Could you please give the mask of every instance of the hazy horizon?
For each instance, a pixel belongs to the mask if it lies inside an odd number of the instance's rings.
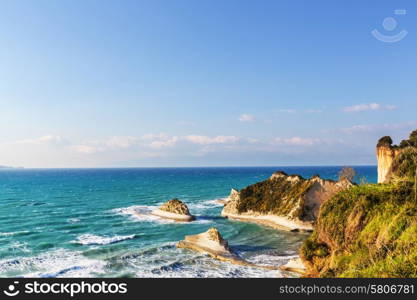
[[[0,169],[22,169],[33,170],[37,169],[39,170],[58,169],[146,169],[171,168],[175,169],[180,168],[281,168],[279,167],[287,168],[308,167],[306,168],[323,167],[377,167],[377,165],[368,165],[364,164],[362,165],[220,165],[206,166],[202,165],[194,166],[150,166],[146,167],[140,166],[135,166],[123,167],[119,166],[107,167],[104,166],[100,167],[35,167],[13,166],[7,166],[1,165]]]

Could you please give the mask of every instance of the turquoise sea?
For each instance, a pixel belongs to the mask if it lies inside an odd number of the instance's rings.
[[[281,265],[297,255],[297,250],[307,234],[279,231],[258,225],[228,220],[220,217],[221,206],[214,200],[228,196],[231,188],[241,188],[269,177],[274,171],[281,170],[291,174],[300,174],[306,178],[317,173],[324,178],[335,179],[341,167],[234,167],[230,168],[142,168],[120,169],[12,169],[0,171],[0,277],[272,277],[283,276],[279,272],[234,265],[213,260],[207,256],[182,249],[176,249],[175,244],[186,235],[200,233],[213,226],[217,227],[235,251],[250,261],[260,264]],[[137,217],[132,213],[136,210],[149,210],[175,197],[183,200],[197,218],[196,222],[182,224],[159,219],[155,217]],[[354,167],[360,177],[366,177],[369,182],[376,182],[377,171],[375,166]]]

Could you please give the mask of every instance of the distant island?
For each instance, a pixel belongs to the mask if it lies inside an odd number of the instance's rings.
[[[0,169],[23,169],[23,167],[16,167],[8,166],[0,165]]]

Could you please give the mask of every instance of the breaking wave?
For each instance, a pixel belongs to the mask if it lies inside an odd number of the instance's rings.
[[[97,259],[91,259],[84,256],[81,252],[75,251],[68,251],[63,249],[59,249],[54,251],[43,253],[37,256],[29,257],[24,257],[13,259],[8,259],[0,260],[0,275],[8,277],[18,277],[20,276],[29,277],[94,277],[104,273],[105,262]]]
[[[132,239],[136,237],[136,235],[117,236],[109,237],[101,236],[90,234],[84,234],[80,236],[73,242],[83,245],[104,245],[111,244],[119,242],[126,240]]]

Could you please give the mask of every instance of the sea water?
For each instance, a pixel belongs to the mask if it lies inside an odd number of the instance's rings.
[[[232,249],[249,261],[266,265],[280,265],[297,256],[298,249],[308,234],[275,230],[264,226],[225,219],[220,216],[222,206],[217,203],[216,199],[227,197],[232,188],[240,189],[248,185],[267,179],[274,171],[282,170],[290,174],[300,174],[306,178],[318,173],[323,178],[336,179],[341,167],[235,167],[231,168],[150,168],[104,169],[13,169],[0,171],[0,277],[270,277],[289,276],[278,271],[235,265],[214,260],[206,255],[175,247],[175,243],[187,235],[200,233],[215,225],[228,241]],[[198,220],[190,223],[177,223],[155,217],[137,217],[133,211],[148,211],[173,198],[178,198],[185,202]],[[354,167],[359,177],[366,178],[368,182],[375,182],[377,173],[375,166]]]

